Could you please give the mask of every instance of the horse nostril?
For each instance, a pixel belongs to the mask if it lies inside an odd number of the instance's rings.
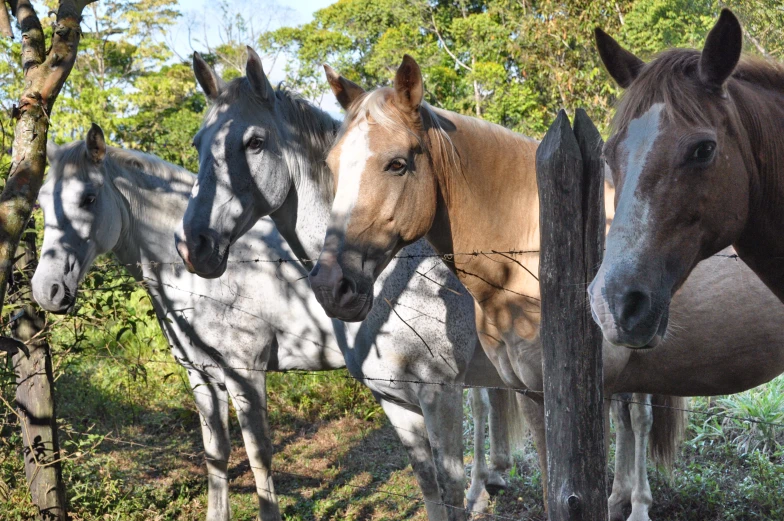
[[[354,281],[350,279],[343,277],[339,282],[336,289],[336,298],[339,302],[351,297],[356,293],[356,285]]]
[[[651,307],[651,300],[649,295],[641,291],[632,291],[627,294],[623,300],[623,305],[620,318],[620,324],[625,330],[630,331],[643,319]]]
[[[214,253],[215,241],[211,235],[206,233],[200,233],[194,237],[192,247],[189,252],[189,261],[195,261],[207,259]]]
[[[55,283],[51,286],[50,295],[50,300],[53,301],[58,294],[60,290],[60,285],[56,283]]]

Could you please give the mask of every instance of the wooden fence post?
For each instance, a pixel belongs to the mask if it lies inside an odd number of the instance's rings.
[[[31,300],[30,279],[37,263],[34,231],[28,231],[23,238],[24,254],[18,265],[22,270],[18,283],[14,282],[14,297],[26,302],[13,322],[12,326],[17,345],[12,360],[17,380],[16,405],[22,435],[25,472],[32,499],[38,510],[38,518],[45,521],[64,521],[68,519],[57,429],[55,409],[53,372],[50,348],[45,336],[41,334],[45,323],[45,316]],[[34,228],[33,221],[29,228]]]
[[[548,482],[548,508],[550,521],[602,521],[608,518],[602,363],[602,334],[592,318],[586,295],[587,285],[597,270],[603,254],[605,218],[603,196],[603,167],[601,159],[602,138],[584,111],[577,110],[574,133],[565,112],[561,110],[536,151],[536,164],[540,201],[541,242],[540,273],[542,308],[541,336],[543,347],[543,359]]]

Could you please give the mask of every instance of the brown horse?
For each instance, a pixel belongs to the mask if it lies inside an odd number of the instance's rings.
[[[542,376],[538,285],[539,213],[534,158],[537,142],[490,123],[433,108],[423,102],[422,74],[414,60],[406,56],[395,77],[394,88],[381,88],[369,93],[328,69],[329,83],[348,114],[327,160],[338,186],[323,251],[309,278],[318,299],[330,315],[346,320],[361,320],[372,306],[372,283],[403,245],[426,236],[471,293],[476,302],[478,330],[483,347],[508,385],[542,391]],[[784,318],[784,308],[743,263],[716,257],[699,266],[673,303],[673,313],[682,327],[656,350],[636,352],[604,343],[605,388],[607,395],[618,392],[645,392],[684,396],[732,393],[758,385],[784,372],[784,334],[778,325]],[[644,482],[645,465],[634,464],[635,491],[613,491],[610,501],[612,519],[623,519],[618,499],[628,492],[636,505],[630,520],[646,520],[651,493]],[[538,448],[544,449],[543,413],[540,400],[535,404],[540,420],[532,425]],[[725,318],[729,308],[734,315],[754,318],[754,327],[738,328]],[[624,446],[646,443],[648,423],[634,440],[620,440]],[[644,413],[644,408],[635,408],[633,415]]]
[[[667,329],[670,300],[698,262],[732,244],[740,256],[781,300],[784,296],[784,67],[760,60],[741,60],[742,32],[739,22],[726,8],[709,34],[702,51],[678,49],[666,51],[646,64],[597,28],[597,46],[609,73],[626,91],[614,118],[613,133],[605,145],[605,158],[618,188],[616,217],[608,235],[604,260],[589,290],[593,314],[609,342],[634,348],[657,346]]]

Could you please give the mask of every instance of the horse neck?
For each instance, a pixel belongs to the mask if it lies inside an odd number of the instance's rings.
[[[322,247],[329,217],[332,195],[323,184],[332,177],[324,160],[340,124],[317,107],[308,104],[293,110],[304,110],[301,116],[315,123],[310,130],[306,130],[288,121],[288,139],[281,140],[285,143],[283,152],[292,180],[292,187],[286,200],[281,207],[271,214],[278,230],[288,243],[296,256],[308,266],[317,258]],[[293,101],[286,98],[283,103],[305,103],[301,101]]]
[[[784,298],[784,273],[781,269],[780,257],[784,257],[784,241],[781,234],[784,229],[784,96],[781,91],[756,89],[746,84],[740,84],[737,91],[733,92],[744,135],[735,137],[741,140],[746,167],[750,174],[750,184],[749,217],[744,231],[735,245],[742,257],[780,298]]]
[[[539,246],[539,209],[535,165],[536,141],[483,121],[437,110],[438,115],[454,123],[456,131],[448,133],[461,160],[462,172],[448,172],[439,177],[441,200],[436,219],[427,237],[440,253],[456,253],[453,269],[486,313],[493,314],[492,310],[508,316],[509,306],[513,306],[512,323],[503,326],[499,317],[488,317],[502,329],[515,328],[525,336],[536,333],[529,326],[538,322],[539,302],[538,272]],[[533,252],[467,255],[460,253],[493,252]],[[517,319],[522,315],[525,319],[522,326]]]
[[[150,170],[142,173],[155,179],[151,185],[139,179],[139,173],[131,169],[124,169],[121,164],[115,162],[111,182],[118,196],[123,221],[121,237],[113,250],[121,264],[136,268],[131,271],[137,276],[148,273],[151,263],[179,264],[180,260],[174,244],[174,233],[186,208],[190,190],[195,179],[192,175],[172,165],[166,164],[167,177],[163,177]]]

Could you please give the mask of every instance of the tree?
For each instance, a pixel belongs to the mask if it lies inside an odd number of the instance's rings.
[[[618,29],[631,2],[589,2],[488,0],[484,1],[427,1],[399,2],[392,0],[355,0],[334,4],[316,13],[312,22],[295,28],[284,28],[263,34],[260,39],[260,47],[267,52],[284,52],[294,57],[288,67],[289,83],[309,97],[317,97],[325,88],[320,65],[327,61],[348,78],[370,88],[387,85],[404,51],[412,54],[422,67],[430,104],[461,113],[479,116],[521,132],[539,136],[545,131],[557,108],[563,106],[585,106],[599,122],[606,122],[615,88],[609,82],[597,80],[602,72],[593,46],[592,29],[597,24],[611,30]]]

